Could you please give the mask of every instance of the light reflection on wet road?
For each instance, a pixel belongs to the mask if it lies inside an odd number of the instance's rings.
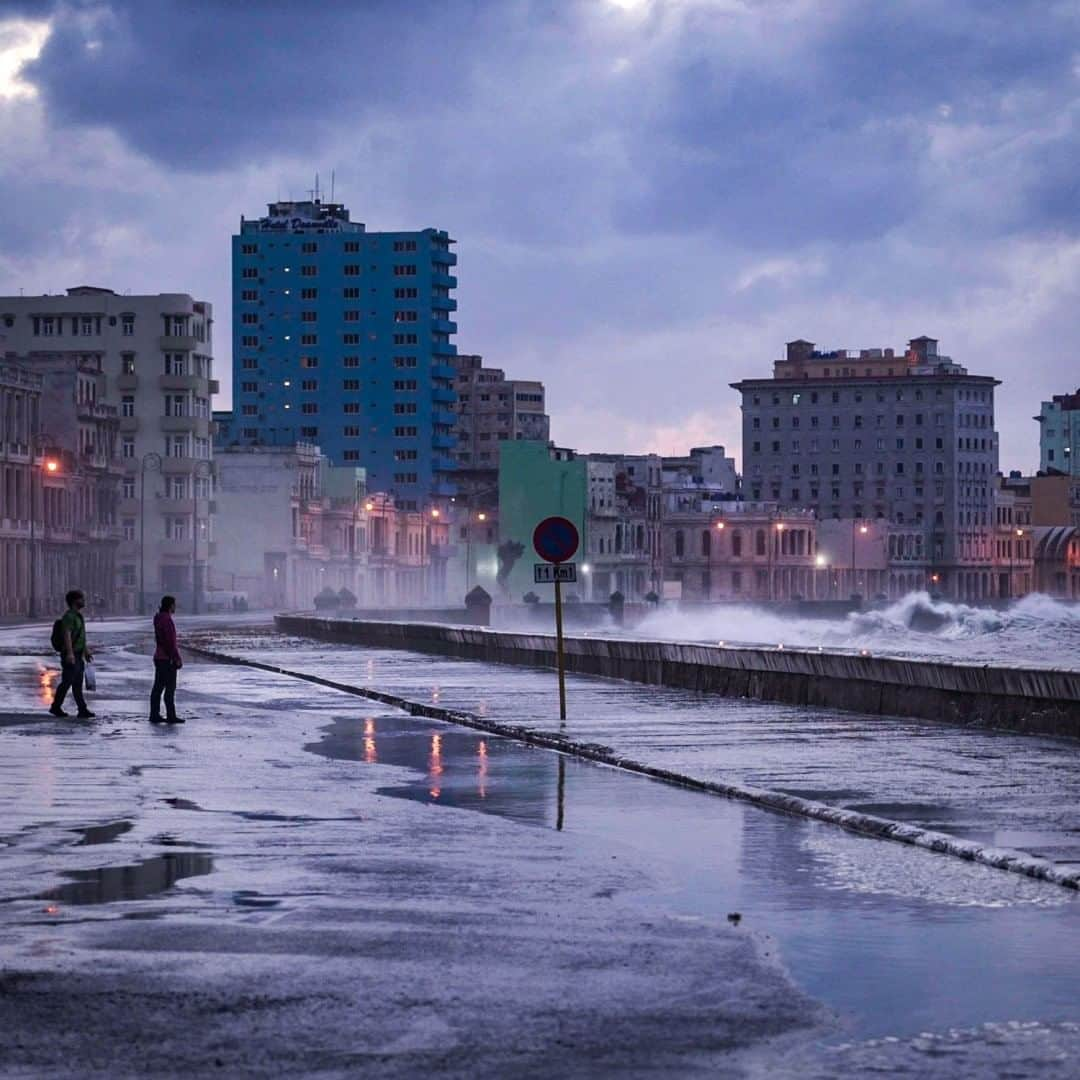
[[[379,789],[385,795],[502,816],[529,826],[564,829],[605,851],[646,860],[660,878],[663,906],[687,918],[721,919],[736,911],[745,930],[766,935],[800,987],[851,1020],[845,1034],[861,1038],[977,1024],[990,1019],[1074,1020],[1080,987],[1080,936],[1075,931],[1080,897],[1060,888],[926,852],[848,834],[832,827],[661,784],[514,742],[411,717],[335,719],[306,750],[339,760],[367,761],[368,743],[374,741],[377,761],[411,769],[416,779]],[[655,906],[655,893],[641,901]]]

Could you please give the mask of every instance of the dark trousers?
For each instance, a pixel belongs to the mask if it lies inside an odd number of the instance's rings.
[[[155,678],[150,697],[150,715],[155,718],[160,716],[160,705],[163,692],[167,718],[172,719],[176,717],[174,700],[177,680],[177,667],[172,661],[154,659]]]
[[[69,664],[61,658],[61,679],[56,689],[52,707],[58,710],[62,705],[70,688],[73,698],[80,713],[89,711],[83,693],[83,685],[85,666],[82,653],[77,653],[73,663]]]

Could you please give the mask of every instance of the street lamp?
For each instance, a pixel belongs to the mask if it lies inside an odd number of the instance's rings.
[[[140,564],[139,587],[139,614],[146,614],[145,571],[145,487],[147,471],[159,471],[162,463],[161,456],[154,452],[148,452],[142,456],[140,470],[140,531],[139,552]]]
[[[196,462],[193,469],[191,481],[192,485],[192,612],[198,615],[199,599],[198,566],[197,560],[198,546],[198,479],[212,476],[212,467],[210,461],[201,460]]]
[[[1014,595],[1014,583],[1016,555],[1019,547],[1019,540],[1024,536],[1024,529],[1016,528],[1015,533],[1016,540],[1010,540],[1010,564],[1009,587],[1009,599],[1012,599]]]
[[[851,534],[851,580],[852,594],[857,593],[858,589],[858,584],[856,576],[856,526],[853,520]],[[867,535],[869,531],[868,527],[864,522],[858,526],[858,533],[863,536]]]
[[[38,472],[36,458],[41,447],[50,443],[53,439],[48,433],[39,430],[28,434],[30,465],[29,506],[30,522],[30,575],[28,601],[28,617],[35,618],[37,614],[37,564],[36,535],[35,478]],[[44,471],[52,476],[59,471],[59,461],[55,458],[47,458],[43,463]],[[42,491],[43,528],[45,527],[44,514],[44,491]]]

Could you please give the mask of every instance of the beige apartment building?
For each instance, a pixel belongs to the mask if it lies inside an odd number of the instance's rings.
[[[219,386],[213,377],[211,305],[182,293],[130,296],[99,287],[79,286],[59,295],[0,297],[0,351],[19,356],[32,370],[38,357],[48,356],[52,365],[69,356],[85,368],[99,370],[104,380],[98,403],[119,409],[119,454],[122,474],[115,514],[119,527],[114,595],[105,605],[113,610],[147,610],[162,592],[175,593],[183,610],[201,609],[208,560],[213,556],[213,483],[211,401]]]

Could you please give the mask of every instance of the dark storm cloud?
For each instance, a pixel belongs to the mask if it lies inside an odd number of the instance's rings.
[[[634,140],[634,159],[645,189],[623,203],[619,217],[626,228],[647,231],[665,226],[687,230],[709,223],[737,242],[752,247],[784,247],[824,240],[842,243],[877,238],[909,219],[933,199],[932,178],[922,169],[930,151],[930,126],[944,118],[955,124],[999,125],[1012,136],[1005,103],[1021,94],[1046,95],[1049,110],[1062,107],[1076,91],[1072,66],[1078,43],[1078,8],[1019,1],[932,4],[914,2],[821,6],[815,16],[787,26],[766,16],[765,28],[775,31],[775,42],[747,39],[729,15],[703,12],[686,20],[670,53],[673,59]],[[1044,195],[1034,185],[1029,197],[1050,223],[1075,226],[1076,211],[1053,183]],[[1074,158],[1074,139],[1063,133],[1033,151],[1063,162]]]
[[[57,122],[110,127],[133,147],[175,170],[208,172],[349,146],[349,134],[377,121],[400,124],[413,178],[437,174],[445,161],[470,162],[473,196],[540,229],[554,207],[567,235],[596,210],[582,198],[593,178],[619,166],[581,148],[602,137],[632,166],[633,184],[620,185],[607,210],[620,232],[710,231],[749,249],[779,249],[826,240],[839,243],[877,238],[908,221],[935,195],[926,170],[930,125],[946,107],[957,124],[1008,125],[1002,101],[1024,92],[1046,94],[1053,109],[1069,92],[1077,40],[1077,7],[1036,0],[898,0],[888,3],[833,2],[816,6],[762,0],[739,7],[658,0],[638,22],[599,0],[563,4],[373,0],[302,5],[287,0],[239,3],[234,0],[85,0],[64,6],[41,57],[24,70]],[[1003,162],[1021,188],[1016,203],[1049,226],[1076,226],[1070,168],[1076,141],[1064,133],[1029,148],[1050,167],[1036,182],[1018,160]],[[497,66],[505,79],[497,97],[477,88],[473,75]],[[614,86],[607,67],[625,45],[635,60]],[[505,119],[497,146],[491,143],[490,115]],[[567,91],[552,97],[548,84],[562,80]]]
[[[135,148],[176,169],[201,172],[259,160],[282,150],[302,152],[367,121],[374,110],[420,111],[459,92],[462,74],[453,43],[473,33],[481,4],[448,5],[437,0],[339,2],[325,1],[309,5],[282,0],[241,3],[229,0],[116,0],[110,3],[80,5],[77,17],[59,17],[39,58],[24,68],[24,78],[38,88],[52,117],[64,123],[112,127]]]

